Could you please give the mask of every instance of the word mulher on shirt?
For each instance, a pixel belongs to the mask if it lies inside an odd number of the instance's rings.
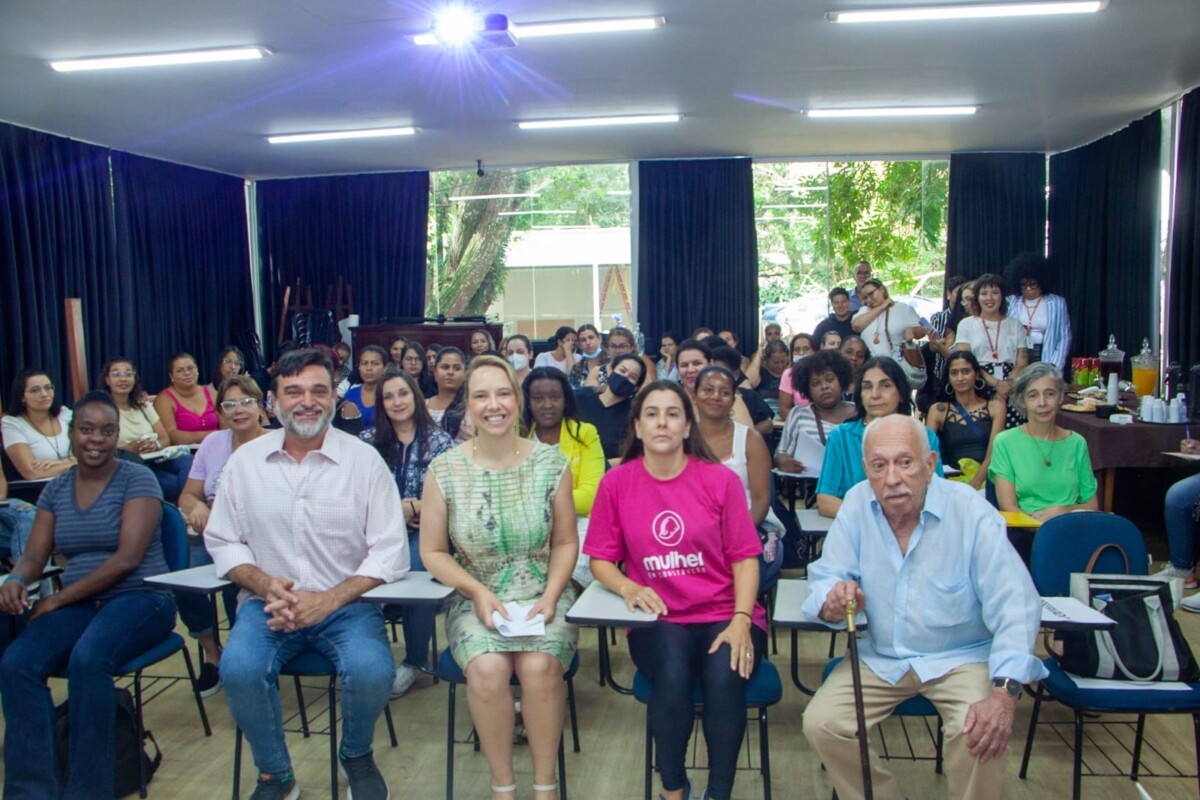
[[[643,567],[650,577],[672,577],[681,575],[701,573],[705,571],[704,559],[701,553],[684,554],[674,551],[662,555],[654,555],[643,557]]]

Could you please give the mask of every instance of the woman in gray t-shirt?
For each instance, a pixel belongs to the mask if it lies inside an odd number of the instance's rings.
[[[64,796],[114,796],[114,708],[113,677],[119,666],[163,641],[175,626],[176,608],[170,593],[146,588],[143,578],[167,571],[161,540],[162,493],[149,469],[116,458],[120,417],[110,394],[94,391],[79,401],[69,427],[70,445],[79,463],[49,483],[40,497],[33,527],[23,556],[0,587],[0,610],[15,615],[28,611],[26,631],[9,646],[0,662],[0,693],[6,723],[4,745],[4,796],[56,797],[60,794],[54,760],[54,709],[46,678],[65,673],[68,680],[70,731],[69,757],[70,771]],[[32,601],[25,586],[39,579],[49,556],[56,551],[68,558],[61,591]]]

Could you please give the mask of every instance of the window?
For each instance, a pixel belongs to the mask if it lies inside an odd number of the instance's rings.
[[[507,333],[522,333],[534,338],[548,338],[558,326],[591,323],[606,331],[617,317],[629,324],[634,302],[630,273],[631,254],[629,174],[627,164],[551,167],[522,170],[489,170],[483,178],[470,171],[432,173],[426,314],[430,316],[483,316],[504,321]]]
[[[760,296],[763,320],[778,320],[786,332],[810,331],[828,312],[827,293],[833,286],[853,287],[853,264],[864,259],[872,265],[873,273],[887,284],[893,296],[916,297],[909,302],[924,316],[940,308],[945,254],[949,161],[763,162],[754,165],[755,203],[758,234]]]

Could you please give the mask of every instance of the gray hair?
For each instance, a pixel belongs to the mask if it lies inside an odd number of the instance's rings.
[[[896,424],[897,425],[904,424],[917,441],[921,459],[927,458],[932,452],[927,433],[927,428],[916,417],[896,413],[877,418],[866,426],[863,441],[863,449],[864,461],[866,456],[866,444],[873,431],[879,426]]]
[[[1039,361],[1027,366],[1015,380],[1013,384],[1012,401],[1015,406],[1022,416],[1027,416],[1026,392],[1034,382],[1044,378],[1051,378],[1061,398],[1065,392],[1065,383],[1060,371],[1056,366],[1050,363]]]

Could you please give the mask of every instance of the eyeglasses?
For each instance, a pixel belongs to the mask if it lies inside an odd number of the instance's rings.
[[[39,386],[34,386],[26,388],[26,393],[36,395],[47,394],[52,395],[55,390],[55,386],[51,383],[50,383]]]
[[[122,379],[133,378],[136,374],[132,371],[117,371],[115,370],[108,373],[109,377],[115,379]]]
[[[198,372],[198,368],[194,365],[188,365],[190,366],[178,367],[173,370],[173,373],[178,374],[189,374]]]
[[[244,366],[244,362],[239,360],[231,359],[225,359],[221,362],[223,366],[240,368]]]
[[[245,408],[252,406],[258,402],[254,397],[245,397],[239,400],[228,400],[220,403],[220,408],[227,413],[231,413],[240,407]]]

